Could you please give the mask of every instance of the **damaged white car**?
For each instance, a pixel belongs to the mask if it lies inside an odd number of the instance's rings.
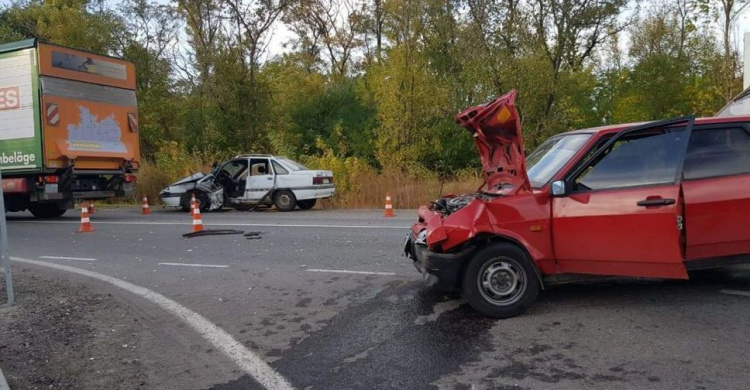
[[[311,170],[300,164],[285,157],[266,155],[240,155],[218,166],[209,174],[197,173],[173,183],[160,193],[160,198],[166,206],[179,207],[186,211],[190,209],[190,200],[194,194],[202,211],[216,210],[226,206],[241,210],[248,210],[260,205],[273,205],[280,211],[291,211],[298,207],[302,209],[309,209],[315,206],[317,199],[328,198],[334,195],[335,191],[333,175],[332,171]]]

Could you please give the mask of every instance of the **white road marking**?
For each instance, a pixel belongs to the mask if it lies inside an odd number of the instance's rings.
[[[197,313],[160,294],[140,286],[109,276],[79,268],[41,261],[12,257],[13,261],[61,270],[93,278],[116,286],[143,298],[161,307],[189,325],[216,348],[222,351],[244,371],[268,390],[293,390],[292,385],[280,374],[275,371],[257,355],[248,349],[241,343],[237,341],[228,333]]]
[[[307,272],[333,273],[354,274],[372,275],[391,276],[395,276],[395,273],[387,272],[377,272],[359,271],[341,270],[319,269],[306,269]]]
[[[163,263],[158,263],[159,265],[174,266],[200,267],[213,268],[227,268],[231,266],[227,265],[219,265],[205,264],[183,263],[175,263],[165,262]]]
[[[720,294],[721,293],[732,295],[742,296],[746,297],[750,297],[750,291],[730,290],[726,290],[725,288],[724,290],[720,290]]]
[[[84,261],[97,261],[97,259],[93,258],[80,258],[74,257],[54,256],[42,256],[38,257],[41,259],[62,260]]]
[[[204,223],[204,226],[221,226],[268,227],[312,228],[335,228],[358,229],[397,229],[404,230],[410,228],[407,226],[395,226],[373,225],[338,225],[316,224],[269,224],[235,223]],[[146,221],[142,222],[124,221],[120,222],[106,221],[93,221],[92,223],[96,225],[104,224],[121,225],[163,225],[190,226],[192,223],[174,222],[156,222]],[[8,223],[24,223],[47,224],[69,224],[78,225],[80,221],[56,221],[14,220],[9,220]]]

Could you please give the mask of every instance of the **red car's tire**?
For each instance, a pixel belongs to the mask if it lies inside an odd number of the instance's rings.
[[[516,316],[527,310],[534,302],[538,296],[541,287],[530,259],[522,249],[510,243],[496,243],[491,244],[477,252],[470,261],[463,276],[462,292],[464,296],[475,310],[489,317],[505,319]]]

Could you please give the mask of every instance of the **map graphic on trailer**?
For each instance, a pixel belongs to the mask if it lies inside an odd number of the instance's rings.
[[[126,147],[121,141],[121,130],[118,123],[114,119],[114,114],[99,121],[97,115],[92,115],[89,109],[78,105],[80,116],[80,124],[70,124],[67,126],[68,134],[68,144],[70,150],[80,150],[123,153],[127,151]]]

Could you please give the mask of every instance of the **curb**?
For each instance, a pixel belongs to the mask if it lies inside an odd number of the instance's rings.
[[[0,370],[0,390],[10,390],[10,388],[5,379],[3,375],[2,370]]]

